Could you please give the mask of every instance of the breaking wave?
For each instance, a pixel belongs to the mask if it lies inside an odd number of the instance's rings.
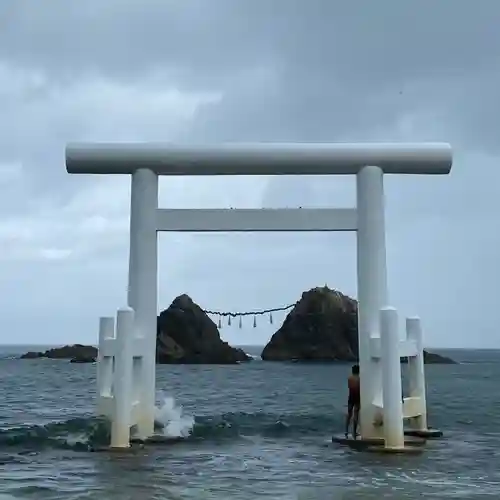
[[[157,433],[174,438],[176,442],[194,442],[198,440],[218,441],[236,439],[253,436],[280,437],[289,437],[295,435],[314,434],[331,435],[333,428],[338,428],[342,421],[340,415],[304,415],[281,415],[263,412],[251,413],[227,413],[219,415],[192,417],[184,415],[181,409],[177,419],[165,419],[166,409],[159,409],[157,415]],[[72,418],[64,421],[51,423],[44,425],[27,425],[0,429],[0,451],[15,448],[29,451],[47,448],[70,449],[76,451],[91,451],[109,444],[110,438],[110,425],[106,418],[90,417],[86,418]]]

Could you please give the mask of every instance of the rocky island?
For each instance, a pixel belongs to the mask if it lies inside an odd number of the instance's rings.
[[[324,361],[353,362],[357,361],[358,353],[357,301],[339,292],[325,286],[312,289],[303,293],[301,298],[287,316],[283,324],[273,336],[263,350],[261,356],[264,361]],[[444,364],[455,364],[452,359],[434,353],[424,352],[424,359],[425,363]]]
[[[74,344],[50,349],[43,352],[30,351],[22,355],[20,359],[38,359],[42,358],[55,359],[68,359],[74,363],[92,363],[96,361],[97,357],[97,347],[79,344]]]
[[[189,296],[184,294],[176,298],[169,307],[159,315],[157,325],[157,363],[164,364],[235,364],[253,359],[242,350],[232,347],[221,339],[217,326],[212,320]]]
[[[243,350],[232,347],[221,339],[217,326],[212,320],[189,296],[184,294],[176,298],[169,307],[158,316],[157,325],[157,346],[156,356],[158,364],[234,364],[252,360]],[[91,363],[96,361],[97,355],[97,347],[75,344],[47,350],[43,352],[28,352],[22,355],[21,359],[38,359],[42,358],[57,359],[68,359],[73,363]]]

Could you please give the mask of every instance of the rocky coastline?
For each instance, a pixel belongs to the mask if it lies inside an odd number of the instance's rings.
[[[303,293],[300,299],[289,313],[281,326],[273,335],[261,353],[262,361],[311,362],[357,362],[358,356],[357,301],[338,291],[325,287],[314,288]],[[235,364],[247,362],[253,359],[241,349],[233,347],[221,339],[218,327],[204,310],[187,295],[183,294],[175,298],[171,305],[157,316],[157,329],[156,360],[158,364]],[[73,363],[94,363],[97,358],[97,347],[75,344],[47,350],[43,352],[28,352],[22,355],[21,359],[66,359]],[[430,364],[455,364],[454,360],[426,350],[424,354],[424,362]]]

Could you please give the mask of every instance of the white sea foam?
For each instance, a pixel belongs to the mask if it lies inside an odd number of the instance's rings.
[[[195,424],[195,420],[193,416],[185,414],[182,406],[177,404],[173,396],[165,395],[163,397],[163,405],[155,410],[155,419],[163,428],[164,435],[170,437],[186,437],[190,435]]]
[[[245,352],[246,355],[254,360],[259,360],[261,361],[262,359],[260,355],[257,355],[251,354],[247,352]]]

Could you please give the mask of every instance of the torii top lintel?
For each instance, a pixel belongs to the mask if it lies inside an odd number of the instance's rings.
[[[445,143],[226,143],[218,145],[193,145],[183,146],[153,143],[74,143],[66,146],[66,167],[69,174],[131,174],[141,168],[149,169],[160,175],[180,176],[199,175],[353,175],[365,166],[377,165],[387,174],[420,174],[433,175],[450,173],[452,162],[452,150],[450,145]]]

